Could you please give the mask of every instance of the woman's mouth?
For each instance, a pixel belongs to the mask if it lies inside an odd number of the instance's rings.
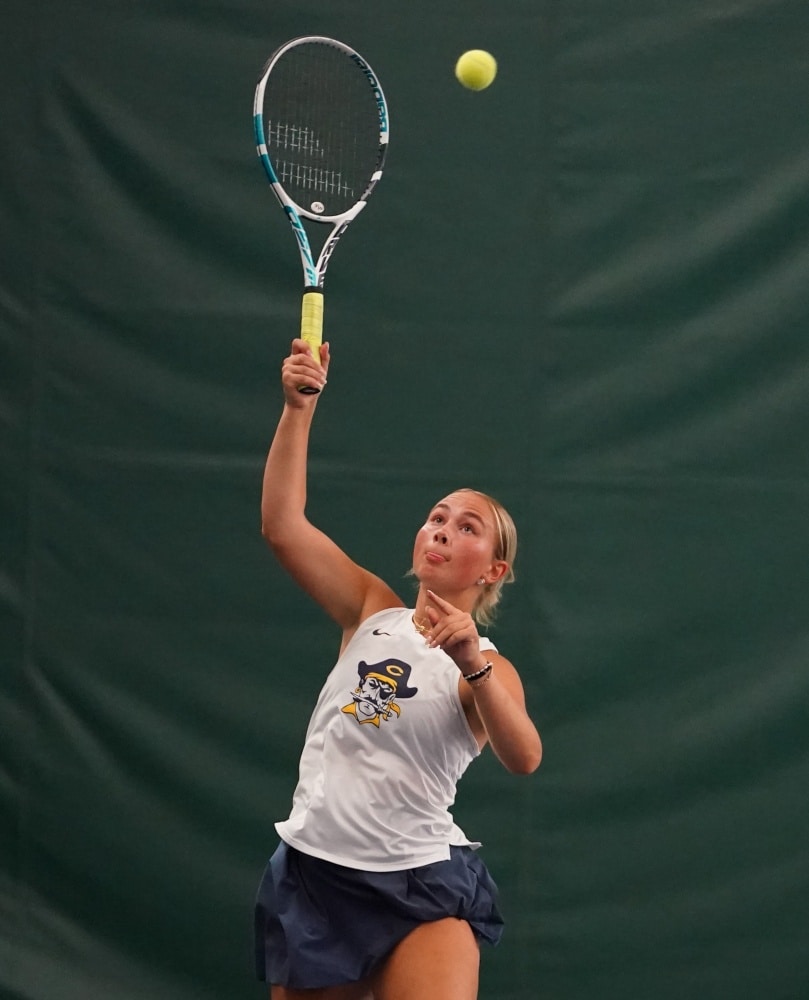
[[[439,553],[432,551],[427,551],[425,554],[425,559],[430,562],[436,564],[446,561],[444,556]]]

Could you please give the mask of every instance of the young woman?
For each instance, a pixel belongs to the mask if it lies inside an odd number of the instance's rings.
[[[412,570],[419,587],[414,607],[407,607],[383,580],[360,566],[306,518],[308,434],[320,395],[300,393],[300,387],[324,388],[329,364],[328,344],[321,348],[319,365],[303,341],[295,340],[281,372],[285,404],[267,459],[262,496],[262,532],[278,561],[343,631],[339,657],[322,690],[308,728],[290,817],[276,826],[282,840],[263,876],[255,906],[258,977],[270,983],[270,1000],[472,1000],[478,996],[479,941],[498,942],[502,927],[494,884],[476,850],[449,814],[458,778],[487,742],[509,772],[528,775],[538,767],[543,752],[539,735],[526,711],[523,689],[516,670],[476,628],[489,622],[504,583],[511,580],[517,533],[507,512],[492,498],[467,488],[452,493],[436,503],[415,538]]]

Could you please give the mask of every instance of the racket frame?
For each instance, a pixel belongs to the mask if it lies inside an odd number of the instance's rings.
[[[364,208],[371,193],[381,177],[388,146],[389,126],[387,103],[377,77],[367,61],[348,45],[330,37],[317,35],[306,35],[294,38],[277,48],[262,70],[254,95],[253,116],[254,132],[257,152],[273,192],[285,213],[295,236],[299,252],[304,279],[304,291],[302,307],[301,336],[309,345],[315,359],[320,361],[319,350],[322,337],[323,287],[329,262],[338,241],[349,224]],[[267,148],[264,121],[263,103],[267,82],[275,65],[291,49],[304,44],[324,44],[337,49],[354,62],[365,77],[377,103],[379,130],[379,149],[376,167],[358,200],[348,209],[336,215],[322,215],[302,206],[289,196],[279,181]],[[310,239],[304,226],[303,219],[332,227],[316,259],[313,254]]]

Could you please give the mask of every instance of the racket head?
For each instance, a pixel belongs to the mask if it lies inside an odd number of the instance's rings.
[[[295,215],[321,222],[346,223],[360,211],[380,177],[388,147],[389,129],[387,105],[379,81],[368,63],[352,47],[329,37],[312,35],[294,38],[276,50],[263,69],[256,88],[254,103],[254,126],[258,153],[271,184],[295,228]]]

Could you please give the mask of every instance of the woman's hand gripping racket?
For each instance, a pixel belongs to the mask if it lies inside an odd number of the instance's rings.
[[[305,284],[302,307],[301,336],[319,362],[323,323],[323,287],[327,266],[339,238],[364,206],[381,175],[388,144],[389,128],[387,105],[374,71],[358,53],[341,42],[323,36],[305,36],[291,40],[277,50],[264,67],[254,95],[254,125],[257,150],[272,187],[291,224],[299,249]],[[332,226],[316,260],[303,220]],[[299,391],[313,394],[319,390],[303,385]]]

